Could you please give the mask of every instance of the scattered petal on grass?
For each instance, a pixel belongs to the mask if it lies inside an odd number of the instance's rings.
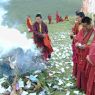
[[[70,91],[68,91],[67,90],[66,95],[70,95]]]

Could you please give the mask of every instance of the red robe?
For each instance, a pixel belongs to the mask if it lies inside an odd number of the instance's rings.
[[[51,45],[51,41],[48,34],[46,34],[44,38],[44,43],[45,47],[47,47],[48,54],[49,54],[50,56],[53,51],[53,49]]]
[[[60,16],[59,22],[64,22],[64,19]]]
[[[75,44],[75,40],[73,38],[72,45],[72,52],[73,50],[72,60],[74,64],[73,65],[73,75],[76,79],[77,75],[77,56]],[[79,31],[79,23],[75,23],[74,27],[72,29],[73,34],[76,35],[77,35],[77,34]]]
[[[81,43],[83,46],[85,44],[86,45],[85,49],[81,49],[77,48],[78,58],[78,65],[77,78],[77,87],[85,91],[86,91],[87,85],[87,78],[88,80],[87,76],[89,76],[85,74],[85,71],[88,72],[89,75],[90,67],[89,69],[85,68],[88,67],[86,58],[89,52],[89,47],[91,43],[92,42],[93,42],[94,38],[93,33],[94,33],[94,29],[90,30],[91,31],[86,34],[85,35],[85,30],[82,29],[78,34],[76,38],[77,42]],[[90,39],[91,41],[89,44],[88,46],[88,43]],[[91,39],[92,35],[93,36],[92,40]]]
[[[49,41],[51,41],[49,40],[48,41],[46,44],[46,42],[47,36],[49,38],[48,33],[47,25],[43,22],[41,24],[41,32],[39,32],[40,29],[38,28],[40,28],[38,23],[36,21],[33,26],[33,27],[34,41],[37,46],[37,47],[42,48],[42,53],[43,57],[45,60],[50,57],[52,52],[50,51],[52,51],[51,48],[48,48],[50,47],[50,43]],[[43,33],[44,35],[46,37],[43,37]],[[49,43],[48,45],[49,45],[48,47],[47,45],[47,43]]]
[[[50,25],[52,22],[52,16],[48,15],[48,20]]]
[[[60,16],[58,12],[56,12],[56,23],[59,23],[60,21]]]
[[[28,16],[26,20],[27,27],[29,32],[32,32],[33,30],[31,18]]]
[[[95,42],[92,43],[92,45],[90,46],[89,59],[90,59],[90,62],[88,63],[89,64],[91,65],[91,70],[90,69],[89,78],[88,78],[88,83],[87,83],[87,92],[86,92],[86,95],[95,95]],[[90,62],[91,62],[91,63]]]

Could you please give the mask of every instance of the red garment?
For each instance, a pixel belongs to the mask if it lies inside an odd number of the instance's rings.
[[[48,15],[48,20],[50,25],[52,22],[52,16]]]
[[[85,74],[85,71],[87,66],[87,62],[86,58],[89,52],[89,47],[90,43],[88,46],[88,42],[90,38],[93,34],[94,30],[93,29],[85,35],[85,30],[82,29],[78,34],[76,38],[77,42],[81,43],[83,46],[85,44],[86,45],[85,49],[81,49],[77,48],[78,58],[78,65],[77,78],[77,87],[85,91],[86,91],[87,83],[87,78]],[[89,69],[87,72],[90,71]]]
[[[46,47],[47,51],[47,55],[45,55],[47,59],[49,56],[49,54],[50,56],[53,51],[53,48],[52,48],[50,39],[48,34],[46,34],[44,38],[44,46]]]
[[[60,17],[59,12],[56,12],[56,23],[59,23],[60,21]]]
[[[46,42],[45,44],[45,38],[46,40],[48,36],[49,39],[47,26],[43,21],[41,24],[41,32],[39,32],[39,25],[36,21],[33,26],[33,27],[34,41],[37,46],[37,47],[42,48],[42,54],[44,59],[46,59],[50,57],[51,52],[50,51],[50,47],[49,49],[50,45],[48,47]],[[47,36],[45,37],[44,39],[43,34]],[[48,43],[49,43],[49,42],[48,41]]]
[[[72,52],[73,50],[72,60],[74,64],[73,65],[73,75],[76,79],[77,75],[77,59],[78,61],[77,56],[75,44],[75,40],[73,38],[72,45]],[[77,34],[79,31],[79,24],[77,23],[76,22],[73,28],[72,29],[72,33],[73,31],[74,35],[78,35]]]
[[[91,63],[89,61],[90,66],[91,65],[91,69],[89,75],[87,86],[87,90],[86,95],[95,95],[95,43],[94,41],[90,47],[89,58],[91,62]]]
[[[53,52],[53,48],[52,48],[50,39],[48,34],[46,34],[44,40],[44,45],[47,47],[50,54]]]
[[[32,26],[32,22],[30,16],[28,16],[26,20],[26,22],[29,32],[32,32],[33,30]]]
[[[79,26],[81,25],[77,22],[75,22],[75,24],[73,28],[72,27],[72,31],[75,35],[78,34],[79,30]]]
[[[64,22],[64,19],[61,17],[60,16],[59,22]]]

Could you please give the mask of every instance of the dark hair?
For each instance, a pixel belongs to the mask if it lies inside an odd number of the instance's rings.
[[[82,18],[86,17],[84,16],[86,15],[82,12],[77,12],[76,15],[81,17]]]
[[[92,19],[89,17],[85,17],[82,19],[82,23],[92,24],[91,23]]]
[[[40,14],[36,14],[36,17],[38,17],[42,18],[42,15]]]
[[[80,11],[75,11],[76,16],[79,12]]]

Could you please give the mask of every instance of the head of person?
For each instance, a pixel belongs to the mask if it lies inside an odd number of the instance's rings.
[[[81,22],[84,29],[89,30],[92,28],[92,19],[89,17],[85,17],[81,20],[83,21]]]
[[[26,17],[31,18],[31,16],[29,15]]]
[[[82,12],[76,12],[76,19],[80,24],[82,20],[85,16],[86,15]]]
[[[37,14],[35,20],[36,18],[36,22],[40,24],[41,22],[42,24],[42,18],[41,14]]]

